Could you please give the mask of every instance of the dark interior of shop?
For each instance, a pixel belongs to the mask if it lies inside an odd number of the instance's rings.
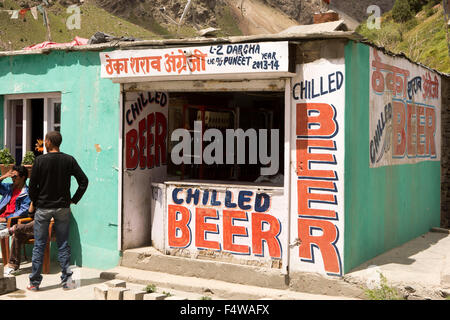
[[[284,92],[229,92],[193,93],[182,92],[184,93],[170,93],[169,104],[169,119],[168,178],[175,180],[211,180],[215,182],[231,182],[229,181],[267,184],[279,186],[283,186],[284,162]],[[196,164],[194,158],[199,155],[193,151],[195,143],[201,143],[202,157],[206,156],[203,152],[207,146],[215,141],[213,137],[210,142],[203,139],[203,135],[207,129],[216,129],[221,132],[223,139],[223,162],[218,161],[212,164],[206,164],[204,160],[200,164]],[[172,131],[183,127],[191,133],[191,163],[174,164],[171,159],[171,150],[179,141],[171,141]],[[227,139],[227,129],[241,129],[245,132],[249,133],[248,129],[254,129],[256,133],[257,144],[256,149],[254,145],[256,140],[245,138],[245,164],[238,160],[237,140]],[[261,167],[270,167],[275,158],[278,163],[278,170],[271,175],[261,174]],[[270,135],[274,130],[278,130],[278,147],[275,154],[271,154],[271,148],[275,138]],[[261,150],[259,143],[263,132],[259,129],[267,129],[266,150]],[[261,160],[261,151],[271,158],[269,165]],[[202,136],[195,129],[194,121],[201,121]],[[230,161],[232,157],[227,158],[227,154],[233,147],[234,142],[234,160]],[[257,162],[255,162],[255,150],[257,150]],[[249,151],[253,152],[253,161],[250,155]],[[211,155],[216,155],[214,150]]]

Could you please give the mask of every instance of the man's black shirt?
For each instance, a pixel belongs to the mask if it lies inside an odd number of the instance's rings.
[[[34,163],[29,184],[29,196],[34,205],[39,208],[69,208],[71,202],[76,204],[81,198],[87,189],[88,183],[88,179],[73,156],[60,152],[51,152],[44,155],[38,156]],[[74,176],[78,184],[78,188],[71,199],[70,190],[71,176]]]

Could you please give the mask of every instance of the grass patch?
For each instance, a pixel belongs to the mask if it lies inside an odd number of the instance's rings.
[[[142,39],[148,39],[161,38],[161,36],[138,25],[119,17],[114,16],[103,9],[96,6],[91,0],[87,0],[80,6],[81,12],[81,28],[77,29],[69,30],[66,25],[68,18],[74,13],[67,13],[67,9],[58,3],[56,3],[47,9],[50,25],[51,37],[53,42],[71,42],[75,36],[78,36],[89,39],[95,32],[99,31],[119,37],[132,37]],[[25,20],[20,19],[10,19],[10,15],[5,12],[0,12],[0,45],[5,49],[19,50],[27,46],[47,41],[47,30],[43,23],[42,15],[39,13],[36,21],[28,11]],[[18,10],[20,8],[16,1],[10,0],[4,0],[4,8]]]
[[[395,288],[388,285],[387,279],[382,273],[378,273],[380,274],[380,286],[376,288],[372,289],[368,289],[364,291],[366,295],[369,300],[404,300],[399,294]]]
[[[429,7],[425,6],[423,10],[414,18],[404,23],[395,23],[389,13],[385,14],[381,25],[381,29],[369,29],[364,21],[357,29],[358,32],[374,43],[396,53],[402,52],[412,60],[418,62],[445,73],[450,73],[450,60],[447,43],[446,32],[446,24],[444,21],[444,14],[442,6],[434,10],[432,15]]]
[[[238,20],[234,16],[233,12],[229,6],[219,6],[216,10],[216,17],[218,26],[221,30],[217,33],[219,37],[234,36],[241,36],[242,32],[238,26]]]
[[[144,289],[143,287],[143,291],[147,292],[148,293],[152,293],[156,292],[156,286],[154,284],[151,284],[147,285]]]
[[[169,292],[163,291],[163,294],[167,297],[173,296],[173,294]]]
[[[67,12],[67,8],[55,1],[47,10],[50,25],[51,41],[60,43],[71,42],[77,36],[88,39],[97,32],[103,32],[118,37],[127,37],[141,39],[186,38],[197,37],[197,30],[189,24],[183,24],[179,29],[177,25],[161,23],[149,15],[145,19],[131,14],[121,17],[113,15],[96,4],[96,0],[86,0],[80,6],[81,28],[69,30],[65,23],[74,12]],[[42,14],[38,13],[38,17],[36,21],[28,11],[25,20],[20,19],[11,19],[8,13],[0,10],[0,50],[19,50],[31,45],[47,41],[47,29],[43,22]],[[218,5],[215,10],[216,14],[217,28],[221,28],[216,35],[220,37],[225,36],[242,35],[232,11],[228,6]],[[14,0],[4,0],[3,9],[21,10],[18,2]],[[151,12],[153,16],[156,14],[150,4],[142,4],[144,12]]]

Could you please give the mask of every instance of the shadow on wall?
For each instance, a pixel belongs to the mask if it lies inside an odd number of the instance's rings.
[[[69,239],[69,243],[71,247],[71,262],[70,260],[71,265],[82,266],[82,248],[81,244],[80,233],[77,222],[73,215],[71,213],[70,232]]]
[[[73,265],[82,266],[82,250],[80,236],[79,232],[78,225],[72,214],[71,213],[70,231],[69,238],[69,242],[71,249],[71,259],[70,264]],[[50,257],[51,263],[58,260],[58,250],[57,246],[56,241],[50,243]],[[33,245],[25,245],[26,251],[27,260],[31,261]]]

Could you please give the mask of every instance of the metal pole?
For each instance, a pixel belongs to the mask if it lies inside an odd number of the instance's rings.
[[[179,29],[185,16],[189,9],[191,4],[191,0],[188,0],[188,2],[185,7],[182,15],[178,24],[177,34],[178,36],[179,30]]]

